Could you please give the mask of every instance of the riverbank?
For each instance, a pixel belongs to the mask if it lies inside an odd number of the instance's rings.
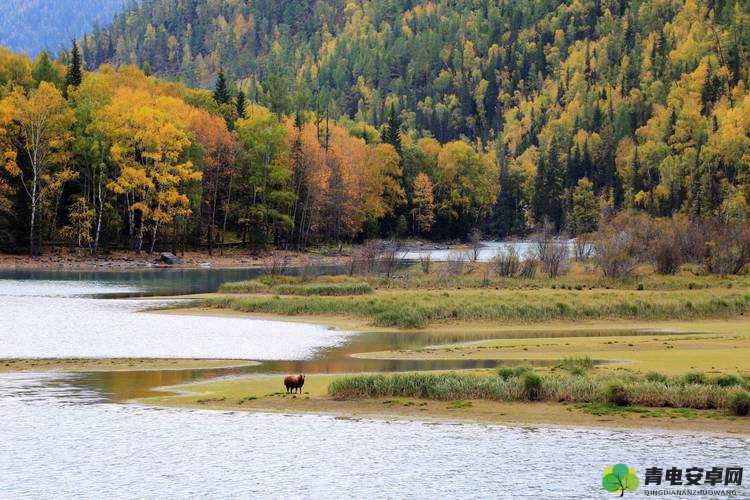
[[[441,401],[404,397],[388,397],[340,400],[328,395],[328,385],[339,376],[327,375],[308,375],[303,393],[296,395],[284,393],[280,376],[254,376],[182,385],[163,388],[165,395],[137,400],[141,404],[171,407],[233,411],[322,414],[351,419],[365,418],[400,419],[441,422],[474,422],[493,424],[642,429],[647,428],[692,432],[750,435],[750,418],[732,416],[717,410],[690,410],[670,408],[615,407],[537,402],[505,402],[482,400],[463,400]]]
[[[0,373],[21,372],[108,372],[131,371],[166,371],[222,369],[259,365],[258,362],[246,360],[189,359],[120,358],[104,359],[81,358],[81,359],[67,358],[69,359],[0,359]]]
[[[38,256],[0,254],[0,270],[62,270],[85,271],[115,271],[157,269],[165,266],[160,261],[158,252],[153,254],[121,251],[113,251],[105,254],[91,255],[86,252],[76,253],[64,249],[59,251],[48,251]],[[252,254],[246,250],[231,248],[220,254],[218,250],[211,255],[207,252],[200,251],[186,251],[176,255],[182,260],[180,264],[167,266],[176,269],[202,269],[267,268],[280,265],[298,267],[308,265],[339,265],[340,256],[316,253],[283,252],[277,251],[272,254]]]

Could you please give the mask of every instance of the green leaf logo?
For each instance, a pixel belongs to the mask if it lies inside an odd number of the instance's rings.
[[[639,479],[636,474],[636,469],[623,464],[609,465],[603,472],[602,486],[606,491],[614,493],[620,493],[620,497],[624,495],[625,491],[634,492],[636,491],[640,483]]]

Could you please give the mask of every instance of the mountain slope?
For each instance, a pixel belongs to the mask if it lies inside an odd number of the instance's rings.
[[[0,5],[0,45],[6,46],[17,52],[26,52],[33,56],[43,49],[55,51],[69,44],[71,39],[82,35],[93,28],[96,23],[104,24],[110,21],[116,13],[120,12],[129,0],[4,0]]]
[[[549,218],[560,227],[576,184],[586,176],[593,184],[593,191],[611,203],[644,209],[659,216],[682,210],[698,215],[744,211],[750,202],[750,139],[748,135],[750,108],[750,0],[529,0],[417,0],[247,1],[149,0],[131,12],[118,16],[110,27],[85,39],[86,59],[92,67],[105,62],[149,64],[152,71],[193,85],[211,86],[220,67],[253,98],[284,114],[304,107],[381,126],[395,106],[403,129],[415,136],[430,135],[443,142],[464,138],[494,152],[497,163],[506,169],[504,192],[515,192],[512,221],[503,221],[504,227],[516,227],[529,220]]]

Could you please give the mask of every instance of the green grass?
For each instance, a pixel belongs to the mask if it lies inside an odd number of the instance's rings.
[[[249,312],[289,315],[329,315],[361,318],[380,326],[406,328],[422,328],[434,322],[457,322],[488,321],[529,323],[553,320],[584,320],[607,319],[657,320],[678,319],[723,318],[735,317],[750,311],[750,294],[724,290],[706,290],[667,292],[605,291],[586,292],[553,290],[528,291],[524,292],[474,290],[428,291],[401,290],[397,291],[379,291],[373,295],[351,296],[268,297],[217,297],[206,299],[203,306]]]
[[[309,282],[297,281],[288,277],[281,279],[277,277],[221,284],[220,292],[238,294],[271,294],[305,296],[336,296],[365,295],[373,293],[373,289],[368,282],[354,282],[350,281],[334,282],[327,281],[319,282]]]
[[[329,396],[339,399],[378,398],[415,398],[448,401],[463,401],[475,399],[502,401],[537,401],[599,404],[625,407],[631,405],[635,406],[700,409],[719,409],[734,410],[735,406],[742,411],[747,403],[746,392],[738,387],[723,387],[713,384],[685,384],[672,379],[667,383],[651,382],[634,375],[615,376],[608,374],[587,377],[527,372],[519,376],[504,377],[451,372],[447,373],[418,373],[359,375],[336,378],[329,385]]]
[[[640,284],[645,291],[703,290],[711,288],[741,289],[750,287],[750,275],[720,276],[709,273],[699,266],[691,265],[683,265],[679,272],[673,275],[661,275],[656,273],[648,266],[641,266],[634,276],[624,279],[616,279],[604,277],[589,265],[573,262],[569,273],[552,278],[540,273],[530,279],[519,277],[501,277],[496,274],[491,263],[467,262],[462,273],[458,274],[449,272],[445,263],[433,262],[430,274],[421,272],[419,264],[399,271],[400,279],[392,280],[374,276],[368,277],[368,282],[379,288],[400,289],[440,289],[449,286],[455,288],[471,288],[528,290],[539,289],[573,290],[604,289],[626,289],[637,291]]]

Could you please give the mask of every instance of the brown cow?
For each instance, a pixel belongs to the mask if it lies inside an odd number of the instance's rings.
[[[301,393],[302,387],[304,386],[305,378],[304,374],[285,376],[284,383],[287,393],[293,393],[297,391]]]

